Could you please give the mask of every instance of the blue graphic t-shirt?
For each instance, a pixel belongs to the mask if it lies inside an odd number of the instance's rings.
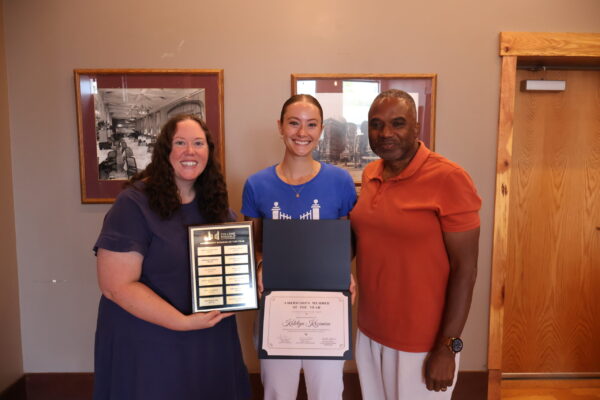
[[[338,167],[321,162],[321,168],[319,172],[313,179],[302,185],[290,185],[281,180],[276,174],[275,166],[271,166],[249,177],[244,186],[241,213],[250,218],[276,219],[301,219],[305,220],[318,219],[337,219],[348,215],[356,201],[356,193],[354,183],[348,172]]]

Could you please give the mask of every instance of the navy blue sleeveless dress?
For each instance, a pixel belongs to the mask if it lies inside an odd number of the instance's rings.
[[[99,307],[95,347],[95,372],[94,399],[129,400],[204,399],[211,400],[248,399],[251,395],[248,374],[242,358],[235,317],[226,318],[212,328],[183,332],[170,330],[135,317],[102,295]],[[184,205],[168,220],[163,220],[149,208],[147,196],[141,191],[129,187],[123,191],[105,217],[103,227],[93,250],[100,248],[118,252],[137,251],[144,256],[140,281],[184,314],[190,314],[192,297],[188,246],[187,225],[205,223],[204,219],[198,210],[196,202]]]

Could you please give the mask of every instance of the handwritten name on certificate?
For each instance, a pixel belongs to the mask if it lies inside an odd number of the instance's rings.
[[[340,292],[292,291],[275,291],[266,295],[263,324],[262,349],[270,356],[311,357],[322,357],[341,358],[350,348],[349,298]]]

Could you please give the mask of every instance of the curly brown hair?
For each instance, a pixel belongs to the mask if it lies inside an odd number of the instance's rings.
[[[179,114],[168,120],[161,130],[154,147],[150,164],[142,171],[136,174],[127,182],[126,186],[137,187],[136,182],[140,181],[144,182],[143,189],[149,199],[150,208],[164,219],[171,217],[181,206],[181,199],[175,182],[174,171],[169,159],[172,148],[172,140],[177,128],[178,123],[188,119],[197,122],[205,133],[209,151],[209,155],[205,169],[195,181],[194,186],[199,210],[209,223],[226,222],[229,218],[229,210],[227,190],[225,181],[215,154],[215,146],[208,128],[205,122],[196,116],[189,114]]]

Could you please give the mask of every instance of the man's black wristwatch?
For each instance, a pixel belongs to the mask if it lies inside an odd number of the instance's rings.
[[[448,338],[447,343],[448,348],[455,354],[460,352],[463,348],[463,341],[459,338]]]

